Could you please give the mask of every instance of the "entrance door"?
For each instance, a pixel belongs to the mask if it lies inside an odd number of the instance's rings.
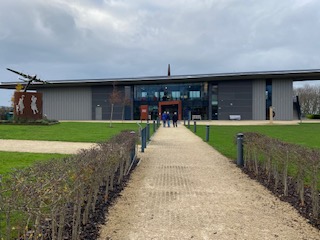
[[[95,111],[95,120],[102,120],[102,107],[100,106],[96,106]]]
[[[218,106],[216,106],[212,105],[212,120],[218,120]]]
[[[178,105],[176,104],[172,104],[174,105],[164,105],[162,108],[162,112],[167,111],[165,112],[170,112],[172,114],[175,112],[179,113],[178,112]]]
[[[182,105],[180,100],[175,100],[177,101],[165,101],[159,102],[159,113],[160,115],[165,111],[169,111],[172,115],[175,112],[179,113],[178,114],[178,119],[181,120],[182,118]]]

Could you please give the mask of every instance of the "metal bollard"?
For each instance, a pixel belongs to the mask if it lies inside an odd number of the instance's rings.
[[[158,116],[157,118],[157,128],[159,128],[160,124],[160,120]]]
[[[188,119],[188,127],[190,130],[190,119]]]
[[[238,133],[237,136],[237,165],[238,167],[242,167],[244,166],[243,151],[243,140],[244,134],[242,133]]]
[[[144,148],[147,148],[147,139],[148,141],[147,136],[147,127],[145,127],[144,136]]]
[[[196,121],[194,121],[194,133],[196,133]]]
[[[150,139],[150,125],[148,121],[146,128],[146,141],[149,141]]]
[[[206,127],[206,139],[205,139],[207,143],[209,140],[209,135],[210,127],[208,124]]]
[[[141,130],[141,152],[144,152],[144,148],[145,136],[145,128],[144,128],[142,129]]]
[[[157,132],[156,131],[156,124],[154,119],[153,121],[153,133]]]

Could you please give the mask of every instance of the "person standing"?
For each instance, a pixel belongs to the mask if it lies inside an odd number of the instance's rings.
[[[170,122],[171,118],[170,117],[170,113],[167,111],[166,115],[167,113],[167,120],[166,118],[167,122],[168,127],[170,127]]]
[[[164,111],[161,117],[163,122],[163,127],[167,126],[166,125],[167,115],[165,111]]]
[[[177,112],[174,112],[174,113],[173,117],[172,115],[173,127],[177,127],[177,121],[178,119]]]

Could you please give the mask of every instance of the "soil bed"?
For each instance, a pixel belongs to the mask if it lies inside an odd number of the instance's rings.
[[[282,201],[290,203],[299,213],[301,215],[307,219],[309,223],[315,227],[320,230],[320,219],[317,220],[313,217],[312,208],[311,190],[309,187],[305,187],[304,192],[304,206],[301,205],[299,197],[295,190],[297,189],[296,182],[292,178],[288,178],[288,196],[284,196],[283,192],[284,186],[280,180],[276,188],[274,179],[268,180],[267,174],[260,168],[258,169],[259,175],[257,175],[252,171],[248,170],[247,168],[243,168],[243,172],[247,174],[250,178],[255,180],[264,186],[269,190]]]

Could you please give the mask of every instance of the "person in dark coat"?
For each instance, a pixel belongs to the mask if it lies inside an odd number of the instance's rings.
[[[173,117],[172,115],[173,127],[177,127],[177,125],[178,117],[176,112],[175,111]]]
[[[170,119],[171,121],[170,113],[167,111],[166,115],[167,113],[167,120],[166,118],[167,122],[168,127],[170,127]]]
[[[166,112],[164,111],[161,117],[163,122],[163,127],[165,127],[166,126],[167,116]]]

